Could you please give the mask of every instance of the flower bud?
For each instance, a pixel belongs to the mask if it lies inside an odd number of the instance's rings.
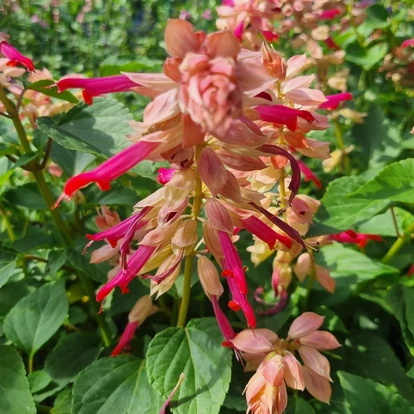
[[[199,278],[205,292],[208,297],[215,296],[221,296],[223,293],[223,287],[220,282],[218,273],[216,268],[212,262],[207,258],[203,256],[199,256],[197,266]]]
[[[134,306],[128,315],[128,319],[130,323],[137,322],[140,326],[145,321],[147,317],[153,314],[158,311],[158,307],[154,305],[152,300],[149,295],[145,295],[139,299]]]
[[[234,227],[229,214],[225,207],[217,200],[210,197],[205,204],[205,208],[206,214],[209,220],[212,225],[216,230],[225,232],[231,235],[233,234],[233,227]]]

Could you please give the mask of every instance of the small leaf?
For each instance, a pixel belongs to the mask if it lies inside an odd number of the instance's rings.
[[[149,381],[154,388],[165,398],[173,389],[181,373],[185,373],[185,378],[170,405],[173,412],[180,414],[194,414],[198,413],[209,414],[219,413],[229,387],[231,376],[231,351],[221,346],[222,335],[214,318],[192,319],[185,328],[168,328],[156,335],[150,344],[147,353],[147,365]]]
[[[7,316],[4,323],[4,331],[7,337],[18,347],[24,350],[28,355],[32,355],[45,343],[52,337],[62,324],[68,311],[68,303],[63,283],[57,283],[44,285],[34,292],[25,297],[16,304]]]
[[[42,117],[37,120],[38,127],[47,134],[54,140],[67,149],[85,152],[106,158],[117,153],[130,144],[125,135],[132,131],[127,122],[132,120],[132,116],[125,107],[114,98],[107,97],[94,99],[94,104],[90,106],[80,103],[61,118],[57,119],[54,118]]]
[[[73,390],[73,405],[72,414],[113,414],[117,413],[128,414],[158,414],[163,403],[157,393],[149,384],[144,361],[126,356],[101,358],[81,372],[76,379]]]
[[[25,375],[25,371],[22,359],[15,348],[11,346],[0,346],[0,402],[1,412],[5,414],[35,414],[36,410],[32,395],[29,390],[29,384]]]
[[[59,93],[56,86],[51,87],[51,85],[55,85],[56,82],[52,80],[42,80],[35,82],[28,85],[26,89],[33,90],[40,92],[45,95],[49,96],[72,103],[76,104],[80,101],[70,92],[66,91]]]
[[[369,200],[376,200],[380,199],[385,200],[389,200],[389,202],[414,203],[414,158],[411,158],[396,162],[387,166],[371,180],[352,193],[347,196],[351,199],[364,197]]]
[[[67,389],[58,394],[58,395],[55,400],[54,405],[50,412],[52,414],[71,414],[72,410],[72,393],[70,389]]]
[[[79,373],[97,359],[101,348],[101,340],[97,334],[88,332],[78,332],[69,334],[63,337],[52,352],[47,356],[45,364],[45,370],[56,382],[69,382],[75,379]]]
[[[16,259],[15,255],[3,250],[0,250],[0,288],[5,285],[13,274],[14,274],[16,266]]]
[[[338,372],[339,379],[352,413],[377,414],[414,414],[414,408],[404,399],[398,394],[388,389],[383,385],[367,379],[341,371]]]
[[[46,372],[42,371],[34,371],[28,375],[28,379],[31,392],[34,394],[42,390],[47,386],[49,385],[52,380],[52,379]]]
[[[287,408],[285,414],[315,414],[315,411],[310,403],[305,400],[301,398],[298,398],[290,400]]]

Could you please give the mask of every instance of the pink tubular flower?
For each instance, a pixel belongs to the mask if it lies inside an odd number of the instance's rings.
[[[292,240],[288,237],[277,233],[270,227],[260,219],[254,216],[249,217],[241,220],[244,228],[252,234],[256,235],[259,238],[268,244],[269,248],[273,250],[275,247],[276,241],[279,241],[289,248],[292,246]]]
[[[304,176],[306,182],[310,181],[314,182],[314,183],[318,189],[322,189],[322,184],[321,182],[316,176],[313,172],[303,161],[299,160],[297,160],[300,169]]]
[[[349,230],[336,234],[329,235],[327,239],[337,241],[343,243],[350,243],[357,244],[360,249],[364,248],[368,242],[368,240],[383,241],[382,237],[378,235],[372,234],[357,233],[352,230]]]
[[[141,245],[135,253],[131,256],[126,265],[126,269],[121,269],[117,275],[100,289],[97,294],[96,299],[99,302],[103,300],[116,286],[120,287],[123,293],[127,293],[128,289],[127,287],[130,282],[138,273],[148,261],[157,248],[156,246],[151,246]]]
[[[161,185],[164,185],[168,183],[171,179],[173,175],[176,170],[173,168],[166,168],[162,167],[158,169],[157,180]]]
[[[158,307],[153,304],[152,300],[149,295],[145,295],[138,300],[130,312],[128,316],[129,323],[127,325],[117,345],[111,353],[111,356],[119,355],[122,350],[128,346],[134,335],[137,328],[151,315],[158,311]]]
[[[329,37],[323,41],[325,42],[325,43],[329,49],[338,50],[340,50],[340,48],[334,41],[331,37]]]
[[[337,108],[341,102],[352,99],[352,94],[348,92],[344,92],[346,93],[341,93],[333,95],[327,96],[326,97],[327,101],[319,105],[320,110],[321,109],[328,109],[332,110]]]
[[[56,208],[63,198],[69,199],[77,191],[81,188],[86,186],[93,182],[95,182],[102,191],[110,190],[110,182],[125,173],[141,161],[150,155],[160,144],[157,142],[140,141],[134,144],[133,144],[109,159],[93,170],[79,174],[71,178],[66,182],[63,193],[59,198],[55,206]]]
[[[4,33],[0,32],[0,54],[6,58],[10,61],[6,65],[13,67],[19,64],[24,65],[30,72],[35,70],[32,60],[23,55],[16,49],[8,43],[9,36]]]
[[[230,278],[234,278],[237,284],[241,294],[245,295],[248,291],[248,288],[246,280],[242,263],[237,251],[232,242],[229,236],[226,232],[219,231],[219,238],[221,246],[224,255],[225,261],[224,259],[225,266],[223,266],[223,274]]]
[[[332,20],[337,16],[341,14],[341,11],[338,9],[329,9],[331,10],[326,10],[320,13],[319,15],[319,19],[324,20]]]
[[[236,335],[230,323],[224,313],[219,304],[216,296],[212,296],[211,299],[216,319],[222,333],[225,339],[222,344],[225,347],[234,348],[232,341]]]
[[[410,39],[408,39],[404,41],[401,45],[402,48],[406,48],[410,46],[414,46],[414,38]]]
[[[58,91],[62,92],[68,89],[83,88],[82,94],[85,102],[90,106],[93,102],[93,97],[95,97],[109,93],[124,92],[140,86],[140,85],[132,81],[124,74],[98,78],[91,78],[87,79],[81,78],[63,78],[57,82]]]
[[[286,125],[289,130],[294,131],[298,129],[298,117],[303,119],[310,123],[315,122],[315,117],[308,111],[291,108],[281,105],[272,105],[266,106],[257,106],[255,109],[259,114],[261,120],[281,125]]]
[[[95,235],[87,234],[86,237],[91,241],[86,247],[86,248],[91,245],[93,241],[97,241],[106,240],[110,243],[112,247],[116,247],[117,241],[123,238],[132,227],[135,231],[146,223],[140,220],[152,209],[149,207],[145,207],[138,213],[133,215],[127,219],[104,231],[94,234]]]

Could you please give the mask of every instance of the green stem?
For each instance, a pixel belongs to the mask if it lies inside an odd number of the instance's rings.
[[[333,122],[334,129],[337,141],[338,146],[341,151],[341,168],[344,167],[347,174],[349,175],[351,171],[350,170],[350,166],[349,159],[346,152],[345,143],[344,143],[342,131],[339,123],[337,119],[334,119]]]
[[[411,224],[407,230],[406,234],[401,234],[394,243],[383,258],[381,263],[389,263],[391,260],[398,252],[404,245],[407,241],[407,239],[414,231],[414,223],[412,224]]]
[[[73,240],[70,233],[69,229],[64,222],[58,210],[53,208],[55,203],[55,199],[46,181],[43,171],[39,169],[35,161],[33,161],[28,164],[29,169],[33,174],[41,194],[47,205],[55,224],[66,244],[69,248],[73,244]],[[89,276],[81,272],[76,272],[83,286],[88,297],[90,298],[91,308],[95,315],[98,324],[100,328],[101,334],[103,341],[106,346],[110,345],[111,331],[103,315],[99,313],[99,306],[95,300],[95,292]],[[20,120],[18,112],[13,102],[7,96],[4,89],[0,85],[0,100],[3,104],[11,118],[19,138],[23,150],[27,153],[31,152],[30,143],[23,125]]]
[[[31,374],[33,371],[33,365],[34,353],[33,353],[29,355],[28,366],[28,374]]]
[[[194,262],[195,250],[193,249],[186,257],[185,261],[184,272],[183,294],[179,312],[177,327],[183,327],[185,326],[188,310],[190,300],[190,296],[192,273],[193,264]],[[202,182],[199,176],[196,174],[196,179],[194,195],[193,200],[192,215],[194,220],[197,220],[198,216],[199,216],[201,207],[203,194],[202,193]],[[201,148],[197,147],[196,150],[196,161],[198,161],[199,155],[201,152]]]

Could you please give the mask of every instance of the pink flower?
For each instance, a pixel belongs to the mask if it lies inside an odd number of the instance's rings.
[[[333,234],[328,236],[329,240],[334,240],[343,243],[350,243],[357,244],[360,249],[364,248],[368,242],[368,240],[383,241],[382,237],[378,235],[372,234],[357,233],[351,229],[337,234]]]
[[[173,175],[176,170],[173,168],[166,168],[162,167],[158,169],[157,180],[161,185],[164,185],[168,183],[171,179]]]
[[[254,216],[249,217],[241,220],[244,228],[252,234],[256,235],[260,239],[267,243],[270,249],[274,249],[275,247],[276,241],[279,241],[289,248],[292,246],[292,240],[288,237],[277,233],[270,227],[260,219]]]
[[[222,346],[230,348],[234,348],[232,341],[235,337],[235,333],[230,323],[218,303],[217,296],[213,296],[211,299],[216,319],[225,340],[223,341]]]
[[[410,39],[408,39],[404,41],[401,45],[402,48],[406,48],[410,46],[414,46],[414,38]]]
[[[335,95],[326,96],[327,101],[319,105],[320,110],[321,109],[328,109],[332,110],[337,108],[341,102],[352,99],[352,94],[348,92],[344,92],[344,93],[335,94]]]
[[[129,259],[126,265],[126,269],[121,269],[115,277],[104,285],[98,292],[96,298],[98,302],[102,301],[116,286],[120,287],[123,293],[127,293],[128,289],[127,287],[132,279],[134,278],[147,262],[156,250],[158,246],[151,246],[141,245],[138,249]]]
[[[90,106],[93,102],[93,97],[101,96],[108,93],[112,93],[129,91],[140,86],[140,85],[134,82],[125,75],[121,74],[119,75],[97,78],[91,78],[87,79],[81,78],[63,78],[56,83],[59,93],[69,89],[83,88],[82,94],[85,102]]]
[[[322,184],[321,182],[316,176],[313,172],[303,161],[299,160],[297,160],[300,169],[304,176],[306,182],[310,181],[314,182],[314,183],[318,189],[322,189]]]
[[[268,106],[257,106],[255,109],[259,114],[261,120],[274,123],[280,125],[286,125],[289,130],[294,131],[298,129],[298,117],[299,117],[311,123],[315,121],[315,117],[308,111],[291,108],[281,105],[270,105]]]
[[[329,49],[338,50],[340,50],[340,47],[335,43],[333,39],[329,36],[328,38],[324,40],[325,44],[327,45]]]
[[[137,328],[151,315],[158,311],[158,307],[153,304],[152,300],[149,295],[145,295],[138,300],[130,312],[128,316],[129,321],[117,345],[111,353],[111,356],[119,355],[122,350],[126,348],[132,339],[134,335]]]
[[[330,9],[324,11],[319,14],[319,19],[324,20],[332,20],[337,16],[341,14],[341,11],[338,9]]]
[[[16,49],[8,43],[9,36],[7,34],[0,32],[0,54],[6,58],[10,60],[6,65],[13,67],[19,64],[24,65],[30,72],[35,70],[32,60],[27,57],[23,55]]]
[[[59,198],[54,207],[57,207],[62,199],[69,199],[77,191],[93,182],[95,182],[102,191],[110,190],[110,182],[122,175],[151,154],[160,144],[157,142],[140,141],[134,144],[133,144],[122,151],[101,164],[101,165],[90,171],[82,173],[70,178],[65,184],[63,193]]]
[[[186,10],[181,10],[179,14],[179,19],[184,20],[188,20],[192,19],[192,16],[190,12]]]

